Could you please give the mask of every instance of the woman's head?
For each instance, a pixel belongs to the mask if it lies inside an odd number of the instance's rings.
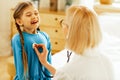
[[[65,23],[66,23],[67,31],[66,48],[67,48],[77,53],[81,54],[88,48],[93,48],[98,45],[101,39],[101,33],[97,17],[95,13],[91,10],[86,7],[82,6],[72,6],[67,10],[66,14]]]
[[[20,2],[15,8],[15,10],[13,16],[17,25],[20,25],[16,27],[18,27],[22,26],[24,30],[30,32],[28,31],[33,31],[34,34],[34,30],[39,26],[40,21],[39,17],[39,13],[37,9],[35,8],[31,2],[27,1],[25,2]]]

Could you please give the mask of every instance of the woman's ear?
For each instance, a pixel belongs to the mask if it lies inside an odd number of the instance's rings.
[[[16,23],[21,26],[23,25],[23,24],[21,20],[22,19],[16,19]]]

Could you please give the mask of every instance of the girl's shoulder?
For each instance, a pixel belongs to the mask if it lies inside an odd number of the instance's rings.
[[[16,45],[16,43],[20,45],[21,44],[20,39],[20,37],[19,33],[16,33],[12,38],[11,43],[13,44],[11,45]]]
[[[46,32],[42,31],[38,31],[38,33],[42,34],[44,36],[48,39],[49,39],[49,36]]]
[[[16,40],[20,39],[20,37],[19,33],[16,33],[12,38],[12,40]]]

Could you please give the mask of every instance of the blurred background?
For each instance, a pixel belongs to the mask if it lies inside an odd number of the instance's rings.
[[[64,58],[62,54],[61,55],[55,54],[57,52],[62,53],[60,52],[63,48],[64,50],[65,38],[64,40],[64,35],[59,24],[59,21],[65,17],[65,12],[68,7],[72,5],[82,5],[86,6],[95,11],[98,15],[98,17],[103,34],[103,40],[100,46],[101,50],[102,51],[113,61],[115,72],[116,80],[120,80],[119,73],[120,75],[120,68],[119,70],[120,64],[120,25],[119,27],[120,21],[120,0],[28,0],[33,2],[40,13],[41,21],[40,27],[43,31],[47,32],[50,37],[52,45],[53,46],[52,49],[53,58],[55,62],[55,66],[58,67],[57,61],[60,63],[58,64],[62,63],[61,65],[63,64],[62,61],[57,60],[63,58]],[[14,75],[15,75],[14,63],[13,58],[13,54],[11,48],[11,39],[13,35],[17,32],[15,26],[14,21],[12,15],[16,4],[21,1],[29,1],[27,0],[0,0],[0,80],[12,80]],[[13,70],[11,71],[8,70]]]

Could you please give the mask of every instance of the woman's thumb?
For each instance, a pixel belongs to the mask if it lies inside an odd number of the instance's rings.
[[[37,55],[40,55],[40,53],[36,47],[34,47],[34,49]]]

